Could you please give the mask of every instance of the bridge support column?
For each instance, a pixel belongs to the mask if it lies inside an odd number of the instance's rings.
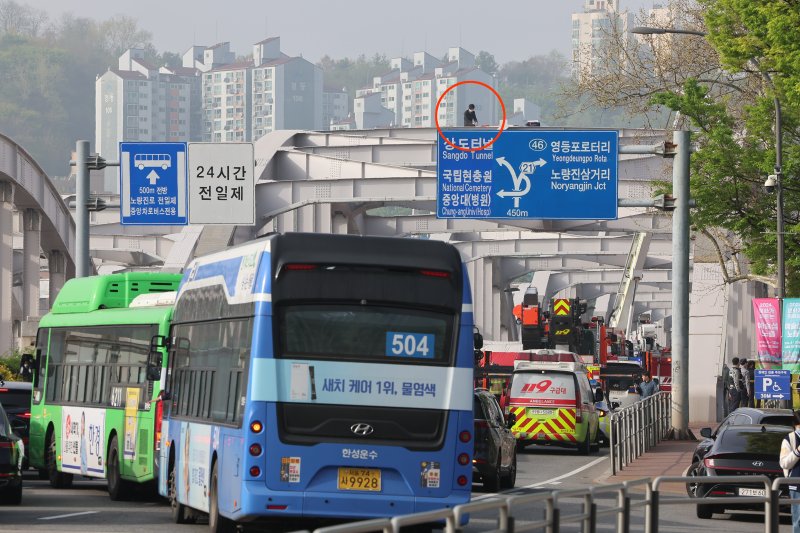
[[[48,259],[49,281],[48,308],[52,309],[55,299],[66,281],[67,267],[65,255],[57,250],[52,250],[49,255]]]
[[[13,324],[12,311],[13,256],[13,207],[14,187],[11,183],[0,181],[0,356],[13,348],[13,337],[12,328]]]
[[[38,318],[40,314],[39,306],[40,290],[41,223],[41,218],[38,210],[27,208],[23,212],[23,320],[28,321],[33,318],[38,323]]]

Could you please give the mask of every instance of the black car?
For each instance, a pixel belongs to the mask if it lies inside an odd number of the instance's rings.
[[[31,382],[20,382],[0,381],[0,402],[4,407],[7,415],[16,434],[21,437],[26,448],[28,445],[30,421],[30,414],[32,387]],[[27,469],[27,456],[24,461],[23,469]]]
[[[727,416],[720,424],[715,432],[718,432],[722,427],[730,425],[748,425],[752,424],[767,425],[784,425],[794,427],[793,411],[789,409],[755,408],[751,408],[738,408]]]
[[[491,492],[514,487],[516,480],[517,467],[516,448],[516,440],[510,429],[514,421],[510,420],[506,422],[496,397],[486,389],[476,389],[474,393],[474,422],[475,444],[473,459],[473,481],[482,483],[485,489]]]
[[[729,425],[721,426],[715,434],[708,428],[703,428],[700,433],[704,438],[695,449],[688,475],[698,477],[698,482],[687,484],[687,491],[691,497],[766,496],[764,484],[756,483],[704,483],[701,478],[709,476],[728,476],[765,475],[772,479],[783,476],[779,461],[782,440],[793,428],[789,426],[779,425]],[[744,508],[763,509],[763,504],[745,505],[729,505],[697,505],[697,516],[704,519],[711,518],[713,513],[721,513],[728,509]]]
[[[24,446],[19,436],[14,433],[12,426],[1,403],[0,404],[0,502],[19,505],[22,498],[22,462],[24,455]]]

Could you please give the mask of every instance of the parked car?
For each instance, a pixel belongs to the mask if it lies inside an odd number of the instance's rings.
[[[497,400],[494,394],[485,389],[476,389],[474,393],[474,424],[475,444],[473,458],[473,482],[481,482],[486,490],[496,492],[501,489],[514,488],[517,470],[516,441],[510,429],[514,422],[513,414],[507,423]]]
[[[22,439],[14,433],[12,426],[1,403],[0,404],[0,502],[19,505],[22,498],[22,462],[25,454]]]
[[[782,425],[794,427],[794,420],[791,409],[754,408],[738,408],[727,416],[720,424],[717,428],[714,433],[716,433],[723,427],[730,425],[747,425],[751,424],[768,425]]]
[[[784,476],[778,462],[782,439],[792,430],[791,426],[775,425],[733,425],[729,424],[718,428],[717,432],[712,432],[711,428],[703,428],[700,433],[704,438],[695,449],[687,475],[697,477],[697,482],[687,484],[687,491],[691,497],[766,496],[764,484],[754,483],[704,483],[701,478],[711,476],[728,476],[765,475],[772,479]],[[727,509],[763,509],[763,504],[743,505],[739,504],[723,505],[700,505],[696,506],[697,517],[703,519],[711,518],[714,513],[722,513]]]
[[[4,406],[6,413],[13,428],[17,435],[22,438],[23,444],[27,449],[29,436],[32,384],[29,382],[20,382],[0,381],[0,402]],[[23,469],[27,469],[28,465],[28,459],[26,455],[23,464]]]

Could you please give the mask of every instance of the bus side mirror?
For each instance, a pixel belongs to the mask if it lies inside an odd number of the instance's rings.
[[[146,377],[148,381],[156,381],[160,379],[161,375],[161,370],[163,362],[163,358],[160,349],[168,347],[168,338],[162,335],[156,335],[151,338],[146,371]]]
[[[477,350],[481,350],[483,346],[483,337],[481,333],[476,331],[473,335],[474,341],[474,349]]]

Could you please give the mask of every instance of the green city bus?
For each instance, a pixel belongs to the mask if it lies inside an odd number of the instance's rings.
[[[157,448],[160,440],[161,380],[166,364],[166,351],[175,294],[182,275],[156,272],[129,272],[71,279],[61,289],[49,313],[41,319],[36,342],[36,360],[31,409],[29,451],[30,463],[55,488],[71,487],[73,475],[108,479],[108,494],[114,500],[125,499],[136,485],[157,481]]]

